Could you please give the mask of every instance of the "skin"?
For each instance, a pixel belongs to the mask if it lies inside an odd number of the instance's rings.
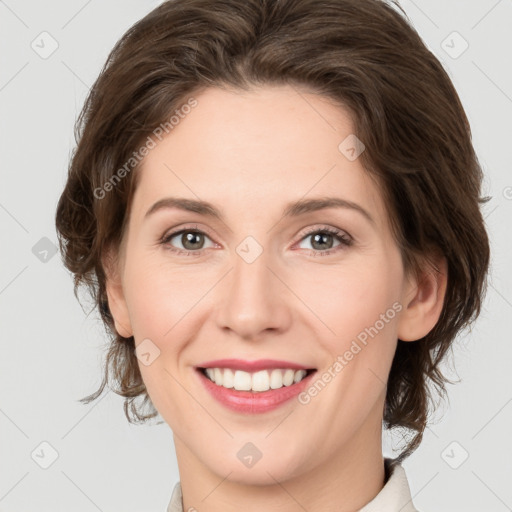
[[[185,510],[232,511],[355,511],[371,501],[385,485],[381,435],[385,387],[398,339],[411,342],[428,334],[440,316],[446,285],[446,261],[438,260],[439,274],[427,273],[418,281],[405,274],[401,255],[391,233],[387,211],[376,183],[367,175],[359,159],[350,162],[337,147],[353,130],[350,115],[325,98],[290,86],[265,86],[246,92],[209,88],[196,97],[198,104],[145,158],[119,254],[109,253],[105,259],[109,303],[118,333],[125,337],[134,336],[136,347],[148,337],[161,354],[149,365],[138,364],[152,402],[173,432]],[[251,360],[263,358],[284,359],[326,372],[357,336],[397,302],[403,307],[306,406],[294,399],[270,412],[250,415],[231,411],[214,400],[202,386],[194,369],[200,362],[227,357]],[[374,218],[374,225],[354,209],[331,208],[287,218],[281,214],[290,201],[326,196],[345,198],[362,206]],[[163,209],[144,219],[145,212],[157,201],[170,195],[207,201],[223,212],[224,221],[176,209]],[[207,233],[196,242],[200,254],[173,253],[169,247],[180,249],[187,243],[180,234],[165,244],[159,243],[163,235],[187,227]],[[344,247],[333,234],[320,246],[305,230],[337,228],[354,243]],[[235,250],[249,234],[264,250],[250,265]],[[235,455],[249,441],[262,452],[262,458],[249,469]],[[118,264],[113,264],[112,254],[119,256]]]

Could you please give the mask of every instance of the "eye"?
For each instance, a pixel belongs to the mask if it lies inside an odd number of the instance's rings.
[[[309,239],[311,240],[310,244],[313,251],[317,253],[328,254],[341,250],[345,247],[350,246],[353,242],[352,238],[342,231],[331,227],[326,227],[320,228],[316,227],[311,229],[301,238],[301,242]],[[335,241],[339,242],[337,246],[333,245]]]
[[[164,235],[160,242],[167,249],[180,254],[183,253],[188,256],[201,254],[204,249],[215,246],[208,235],[204,232],[196,228],[183,228],[181,229]],[[311,239],[311,246],[313,254],[329,255],[353,244],[353,239],[346,233],[338,229],[326,226],[328,227],[315,227],[308,230],[302,237],[299,243],[299,249],[302,242],[308,239]],[[210,241],[210,245],[205,245],[205,241]],[[338,245],[334,245],[337,240]]]
[[[205,240],[210,240],[206,233],[197,229],[185,229],[187,228],[164,235],[162,239],[161,243],[171,250],[177,252],[190,251],[199,253],[203,249],[205,248]],[[214,247],[213,241],[209,247]],[[176,240],[172,242],[175,238]]]

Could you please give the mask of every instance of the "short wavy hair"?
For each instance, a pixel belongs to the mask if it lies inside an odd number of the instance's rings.
[[[158,415],[143,383],[134,349],[134,337],[123,338],[116,332],[106,296],[106,276],[101,259],[108,247],[120,248],[137,182],[139,163],[110,189],[105,199],[98,193],[157,127],[162,125],[189,97],[213,86],[247,90],[254,86],[289,85],[305,88],[328,98],[351,113],[355,134],[367,147],[360,157],[365,171],[379,183],[388,211],[393,235],[400,249],[405,270],[420,275],[427,265],[436,272],[433,255],[442,254],[447,259],[448,281],[442,312],[436,326],[423,338],[414,342],[398,341],[387,384],[383,421],[385,427],[414,435],[393,463],[399,463],[418,447],[427,424],[434,395],[445,396],[447,379],[439,366],[458,333],[478,317],[486,288],[490,249],[480,205],[491,198],[479,196],[483,174],[472,144],[469,122],[453,84],[437,58],[428,49],[397,2],[369,0],[167,0],[135,24],[117,42],[89,93],[75,126],[76,147],[71,156],[67,180],[56,210],[56,225],[63,263],[74,275],[75,296],[80,285],[86,285],[110,337],[101,388],[81,401],[88,403],[101,395],[106,385],[125,398],[124,410],[129,422],[138,423]]]

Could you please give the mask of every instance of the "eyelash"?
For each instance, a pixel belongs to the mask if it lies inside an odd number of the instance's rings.
[[[343,231],[327,226],[317,227],[308,229],[301,237],[298,242],[314,234],[323,234],[327,233],[332,235],[341,243],[337,247],[326,250],[311,250],[313,254],[329,255],[352,245],[353,243],[353,239]],[[170,240],[178,235],[185,233],[201,234],[210,237],[208,233],[195,228],[185,228],[166,234],[160,239],[160,244],[164,245],[166,249],[179,254],[187,256],[200,254],[206,249],[192,250],[188,250],[176,248],[173,247],[169,244]]]

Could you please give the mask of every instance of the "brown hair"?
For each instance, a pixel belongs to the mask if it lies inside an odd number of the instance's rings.
[[[458,332],[478,317],[485,291],[490,245],[479,206],[490,198],[480,198],[482,171],[472,145],[469,122],[449,76],[412,27],[398,4],[373,0],[168,0],[131,27],[116,44],[89,94],[75,126],[76,147],[70,163],[68,179],[56,210],[56,225],[64,264],[74,275],[75,296],[79,285],[86,284],[110,336],[102,384],[98,391],[82,400],[87,403],[99,397],[108,383],[124,400],[124,410],[129,422],[144,421],[157,415],[141,377],[132,339],[117,335],[108,305],[101,257],[108,246],[120,247],[138,174],[125,166],[142,142],[190,97],[208,87],[232,87],[242,89],[268,84],[299,85],[333,100],[352,114],[355,134],[367,147],[360,157],[365,170],[380,183],[395,237],[403,258],[405,269],[420,275],[437,251],[447,258],[448,282],[441,316],[433,329],[418,342],[398,342],[387,385],[384,421],[386,428],[398,428],[415,435],[395,461],[400,462],[418,447],[427,424],[432,382],[440,395],[446,395],[446,379],[439,366]],[[123,167],[126,171],[105,194],[106,184]],[[144,415],[135,404],[138,397],[152,409]]]

